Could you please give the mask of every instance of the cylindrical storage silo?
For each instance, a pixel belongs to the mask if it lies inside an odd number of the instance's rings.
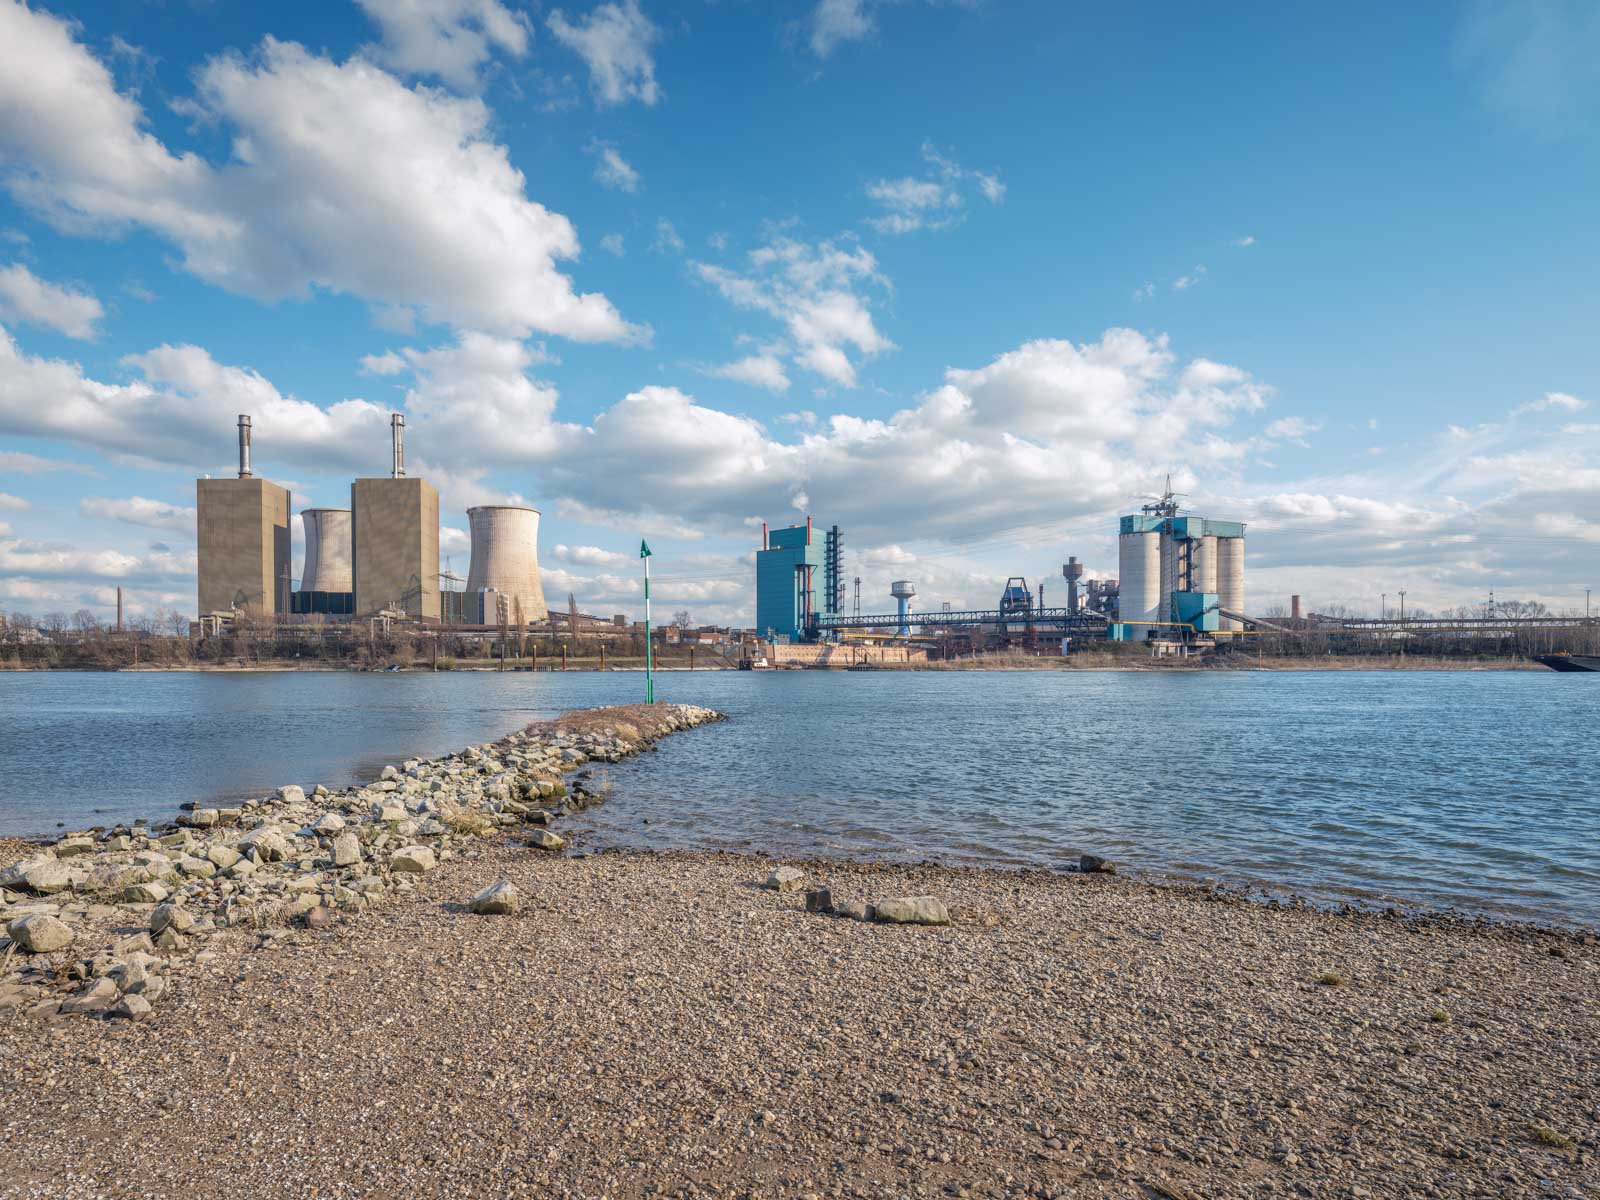
[[[1181,589],[1183,584],[1180,557],[1181,549],[1179,540],[1168,530],[1163,530],[1160,536],[1159,584],[1157,605],[1159,614],[1154,620],[1171,621],[1172,593]]]
[[[1244,569],[1244,537],[1225,537],[1217,539],[1217,566],[1219,607],[1239,613],[1245,612]],[[1237,631],[1242,629],[1242,623],[1232,618],[1222,618],[1221,629]]]
[[[1189,542],[1190,564],[1189,591],[1215,594],[1218,590],[1218,537],[1209,535],[1193,539]]]
[[[352,534],[351,511],[347,509],[316,508],[304,510],[301,515],[304,533],[304,556],[300,590],[306,592],[351,592],[353,588],[352,567]]]
[[[479,506],[468,510],[471,541],[471,557],[467,587],[468,594],[475,594],[481,589],[490,588],[507,596],[510,610],[514,613],[519,602],[523,622],[542,621],[548,615],[537,558],[538,510],[517,506]]]
[[[1119,584],[1118,621],[1152,621],[1160,619],[1158,614],[1161,565],[1160,545],[1162,536],[1155,531],[1123,533],[1119,535]]]

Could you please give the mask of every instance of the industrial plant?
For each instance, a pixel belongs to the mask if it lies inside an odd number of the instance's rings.
[[[757,635],[769,642],[773,659],[831,664],[834,647],[856,647],[864,652],[846,661],[873,662],[868,650],[944,656],[1010,648],[1067,653],[1103,642],[1144,642],[1156,653],[1196,653],[1266,625],[1244,613],[1244,524],[1182,512],[1170,487],[1159,497],[1119,522],[1119,578],[1085,579],[1085,567],[1074,555],[1061,567],[1067,602],[1047,607],[1043,579],[1033,586],[1021,575],[1005,580],[994,609],[955,611],[947,603],[937,611],[915,612],[918,584],[909,578],[890,582],[894,612],[862,614],[858,576],[853,612],[844,613],[840,528],[832,525],[819,547],[811,521],[774,530],[763,524],[763,544],[757,555]]]
[[[440,512],[438,491],[425,480],[406,475],[403,415],[392,414],[388,475],[353,479],[349,508],[307,508],[301,514],[306,550],[297,590],[292,588],[290,553],[290,493],[286,488],[254,476],[251,467],[252,417],[238,416],[239,471],[236,479],[197,480],[198,600],[202,624],[218,627],[244,614],[276,622],[286,616],[335,619],[376,618],[437,623],[447,616],[469,625],[522,627],[549,618],[537,557],[538,510],[523,506],[483,506],[470,509],[471,561],[464,593],[444,590],[447,583],[461,581],[439,569]]]

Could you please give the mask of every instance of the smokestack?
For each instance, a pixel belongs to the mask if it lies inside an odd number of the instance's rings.
[[[768,526],[767,522],[762,522],[763,538],[763,542],[762,549],[765,550],[769,549],[768,532]]]
[[[239,414],[238,419],[239,466],[238,477],[242,479],[252,478],[250,455],[251,431],[251,417],[247,414]]]
[[[1297,594],[1291,596],[1291,616],[1293,620],[1298,621],[1301,619],[1301,596]]]
[[[806,545],[810,546],[812,542],[812,517],[808,513],[806,525]]]
[[[123,631],[123,590],[121,586],[116,587],[116,629],[119,633]]]
[[[392,447],[392,478],[400,478],[405,476],[403,439],[405,420],[403,415],[395,412],[391,417]]]

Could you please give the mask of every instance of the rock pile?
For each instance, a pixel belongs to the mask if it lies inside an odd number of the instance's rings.
[[[145,1019],[168,989],[168,968],[222,927],[270,928],[298,920],[317,928],[406,892],[471,839],[516,826],[531,826],[530,846],[559,851],[566,841],[544,826],[605,797],[576,780],[570,792],[562,777],[591,761],[614,762],[638,752],[666,734],[723,719],[715,711],[690,705],[659,705],[646,710],[598,710],[577,714],[576,729],[556,721],[442,758],[386,766],[376,781],[338,791],[287,785],[273,796],[227,807],[189,809],[173,822],[74,833],[0,873],[0,917],[12,946],[25,953],[0,980],[0,1013],[20,1009],[42,1017],[79,1013]],[[72,963],[62,951],[84,945],[89,929],[111,925],[125,930],[88,957]],[[484,913],[516,911],[515,888],[508,896],[482,897]],[[147,931],[126,937],[130,917]],[[63,985],[79,985],[63,997]]]

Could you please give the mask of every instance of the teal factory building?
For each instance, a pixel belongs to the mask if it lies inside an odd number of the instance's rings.
[[[837,612],[839,601],[836,563],[839,537],[837,527],[829,530],[825,537],[814,537],[809,517],[805,524],[770,530],[763,526],[763,547],[757,554],[756,583],[756,626],[759,636],[793,640],[802,639],[813,615]]]

